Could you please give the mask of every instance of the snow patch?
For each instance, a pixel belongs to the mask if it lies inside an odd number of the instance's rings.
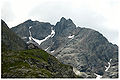
[[[28,28],[31,29],[33,27],[31,26]]]
[[[50,48],[49,47],[44,50],[46,51]]]
[[[29,40],[32,40],[32,35],[30,29],[33,27],[31,26],[29,27],[29,31],[30,37],[29,35]]]
[[[109,67],[110,69],[111,64],[109,63],[113,60],[111,58],[108,63],[108,68],[106,65],[105,68],[106,68],[105,71],[108,71]],[[102,76],[95,73],[94,73],[97,77],[95,78],[99,79],[103,77]]]
[[[32,37],[29,37],[29,40],[32,40]]]
[[[50,52],[52,53],[56,51],[54,50],[52,51]]]
[[[106,65],[105,68],[106,68],[105,71],[108,71],[109,67],[110,69],[111,64],[110,63],[112,59],[110,59],[108,63],[108,68]]]
[[[55,33],[56,32],[52,29],[54,28],[51,28],[52,32],[51,33],[51,38],[54,37]]]
[[[33,40],[32,39],[40,45],[40,44],[46,40],[51,37],[51,38],[55,35],[55,31],[54,31],[52,27],[51,29],[51,34],[46,37],[42,40],[37,39],[33,38],[30,30],[32,27],[32,26],[29,27],[29,31],[30,37],[29,35],[29,40]]]
[[[73,68],[73,72],[77,75],[80,75],[80,71],[79,71],[75,68]]]
[[[45,41],[52,36],[50,35],[49,35],[46,37],[44,38],[46,39],[40,40],[33,38],[32,39],[40,45],[41,43]]]
[[[31,40],[30,40],[26,43],[33,43],[33,44],[35,43]]]
[[[95,73],[93,74],[97,76],[96,79],[98,79],[102,78],[102,76]]]
[[[73,39],[75,35],[70,35],[72,36],[68,36],[68,38]]]

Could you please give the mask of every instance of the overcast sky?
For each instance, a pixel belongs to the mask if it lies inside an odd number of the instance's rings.
[[[73,20],[73,21],[76,25],[77,26],[89,28],[95,29],[96,30],[103,34],[110,42],[118,44],[118,36],[120,24],[120,0],[1,0],[1,18],[7,23],[10,28],[19,24],[29,19],[36,20],[43,22],[50,22],[50,23],[55,25],[60,19],[61,17],[65,17],[67,19],[69,18]]]

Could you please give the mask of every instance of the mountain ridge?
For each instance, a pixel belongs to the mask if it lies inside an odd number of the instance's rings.
[[[104,76],[105,77],[112,77],[110,75],[113,75],[112,78],[114,78],[118,77],[118,46],[111,43],[100,33],[99,32],[92,29],[86,28],[76,27],[76,26],[71,19],[66,19],[63,17],[55,24],[57,25],[51,25],[45,29],[46,31],[47,33],[44,34],[43,32],[39,33],[42,35],[46,35],[46,36],[50,35],[51,29],[48,28],[52,26],[55,31],[55,35],[54,36],[47,39],[43,42],[40,45],[41,48],[45,50],[52,55],[56,57],[57,57],[58,60],[65,64],[68,64],[76,68],[81,72],[85,73],[86,75],[90,75],[89,72]],[[111,66],[112,67],[116,67],[116,71],[112,70],[106,72],[105,69],[107,68],[104,66],[107,66],[110,59],[112,59],[111,64],[115,64],[114,63],[116,64]],[[35,33],[37,36],[39,37],[37,37],[33,35],[32,36],[37,39],[40,40],[42,39],[37,38],[42,36],[38,36],[37,33],[40,29],[38,28],[34,29],[34,27],[32,28],[36,31],[32,31],[31,29],[31,33]],[[19,28],[26,26],[28,25],[25,25],[21,24],[21,26],[17,26],[16,30],[14,30],[11,28],[14,32],[21,36],[21,33],[19,33]],[[41,29],[44,29],[41,25],[36,25],[39,27],[41,27]],[[45,28],[45,24],[43,24],[44,26]],[[83,76],[86,77],[88,76]],[[34,26],[33,24],[32,26]],[[111,74],[109,75],[107,74]]]

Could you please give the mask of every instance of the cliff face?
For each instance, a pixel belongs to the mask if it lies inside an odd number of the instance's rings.
[[[112,44],[107,41],[107,39],[102,36],[103,35],[95,31],[88,29],[88,33],[87,34],[86,29],[82,29],[84,30],[79,31],[78,35],[75,36],[74,39],[73,39],[66,44],[59,52],[55,53],[55,54],[60,61],[66,64],[69,64],[75,67],[81,72],[89,73],[87,72],[96,73],[100,75],[103,75],[107,73],[107,72],[111,72],[113,71],[114,73],[114,69],[111,70],[109,69],[106,71],[105,72],[106,68],[105,66],[108,66],[108,62],[111,60],[110,64],[116,64],[114,65],[109,66],[112,68],[112,67],[116,67],[116,69],[114,75],[116,75],[117,78],[118,76],[118,48],[117,46]],[[80,36],[81,35],[83,36]]]
[[[1,35],[2,47],[2,51],[9,50],[21,50],[26,49],[26,44],[20,37],[15,34],[17,33],[15,33],[9,29],[9,28],[6,23],[2,20],[1,21],[1,33],[2,37]]]
[[[96,74],[100,75],[104,77],[117,78],[118,76],[118,46],[111,43],[100,33],[99,32],[92,29],[77,27],[76,26],[71,19],[66,19],[63,17],[62,17],[59,22],[55,23],[57,24],[53,26],[53,25],[46,28],[46,26],[39,26],[35,24],[37,29],[35,29],[34,25],[35,21],[30,22],[29,25],[25,25],[26,22],[23,23],[11,29],[21,37],[22,33],[21,35],[22,31],[21,30],[19,31],[20,28],[25,27],[30,27],[31,25],[33,26],[30,30],[32,34],[30,35],[34,38],[37,39],[36,43],[39,42],[41,42],[40,47],[49,53],[54,56],[61,62],[65,64],[68,64],[76,68],[77,70],[86,74],[87,75],[83,77],[94,77],[94,74]],[[46,33],[42,32],[39,33],[42,35],[47,35],[42,39],[38,34],[39,30],[43,30],[45,27]],[[108,62],[111,64],[108,70],[105,69],[107,69],[109,65]],[[28,38],[29,38],[29,36],[23,35],[24,36]],[[27,30],[23,31],[26,32],[27,32]],[[52,32],[54,32],[53,36],[52,33]],[[40,27],[41,29],[37,28]],[[42,22],[37,22],[40,23]],[[38,36],[33,36],[36,35]],[[111,76],[108,75],[110,74]],[[116,69],[113,69],[114,68]]]
[[[31,31],[32,37],[37,39],[41,40],[48,36],[51,32],[51,27],[54,26],[49,23],[47,23],[36,21],[29,20],[25,21],[25,22],[18,25],[14,27],[13,26],[11,30],[13,31],[20,37],[27,42],[28,40],[29,42],[29,35],[30,37],[29,29]]]

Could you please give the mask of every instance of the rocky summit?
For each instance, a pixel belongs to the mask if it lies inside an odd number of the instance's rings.
[[[94,78],[100,76],[103,78],[118,78],[118,46],[109,42],[101,33],[92,29],[87,28],[77,27],[71,19],[65,19],[63,16],[55,25],[51,25],[50,23],[28,20],[10,29],[14,32],[22,39],[27,43],[30,41],[32,41],[39,45],[39,47],[46,51],[50,54],[54,56],[61,62],[64,64],[71,65],[73,68],[74,66],[74,71],[79,77],[86,78]]]

